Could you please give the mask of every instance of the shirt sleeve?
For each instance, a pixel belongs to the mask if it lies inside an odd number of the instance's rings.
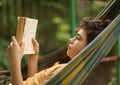
[[[42,85],[56,73],[66,65],[67,64],[55,64],[55,65],[47,69],[43,70],[38,73],[37,72],[34,76],[29,78],[25,81],[24,80],[24,85]]]

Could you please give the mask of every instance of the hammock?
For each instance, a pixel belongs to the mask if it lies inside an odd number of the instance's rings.
[[[118,37],[120,33],[120,15],[117,15],[119,16],[114,19],[116,20],[113,20],[111,24],[99,35],[84,49],[73,59],[58,73],[45,84],[46,85],[61,85],[59,84],[65,85],[63,84],[68,85],[77,85],[81,84],[91,71],[100,63],[101,59],[107,55],[112,47],[115,43],[116,42]]]
[[[102,20],[107,19],[113,20],[119,13],[120,15],[120,0],[111,0],[103,9],[97,16],[95,19],[104,19]]]
[[[54,52],[51,53],[47,55],[45,55],[39,58],[39,70],[41,70],[45,68],[46,67],[48,67],[52,65],[57,61],[65,61],[63,60],[68,61],[69,61],[69,60],[68,56],[66,59],[67,54],[66,56],[67,46],[66,44],[65,46],[59,49]],[[111,0],[104,8],[98,15],[95,19],[103,19],[101,20],[108,19],[113,20],[119,13],[120,15],[120,0]]]
[[[56,75],[49,81],[45,84],[48,85],[56,85],[62,83],[66,83],[66,81],[72,81],[67,83],[71,84],[76,82],[72,82],[75,80],[77,80],[76,84],[81,82],[83,82],[83,81],[91,71],[95,68],[98,63],[99,65],[99,62],[105,55],[101,57],[102,56],[97,54],[97,53],[101,52],[102,55],[102,51],[97,49],[102,49],[100,45],[100,44],[102,43],[106,43],[103,47],[106,46],[106,45],[109,40],[109,36],[107,39],[104,40],[108,40],[106,42],[104,41],[103,40],[103,38],[106,38],[108,36],[108,31],[107,34],[104,32],[102,32],[102,33],[107,36],[99,39],[102,39],[102,40],[102,41],[96,38],[91,44],[86,47],[82,53],[80,53],[71,61],[69,63],[65,68]],[[39,65],[38,63],[39,70],[41,70],[47,68],[51,66],[57,61],[62,61],[62,62],[70,59],[66,59],[67,44],[66,46],[65,44],[65,46],[59,49],[58,50],[47,55],[45,55],[39,58]],[[114,20],[114,19],[119,13],[120,15],[120,0],[111,0],[106,6],[98,15],[95,19],[109,19]],[[27,66],[23,66],[22,68],[22,72],[23,76],[25,76],[26,78],[27,70]],[[7,71],[0,71],[0,75],[3,75],[10,76],[10,72],[9,70]],[[80,65],[81,70],[74,70],[75,68],[79,68],[79,63]],[[91,55],[95,55],[93,56],[97,55],[98,60],[97,58],[96,60],[96,57],[91,57]],[[89,50],[90,49],[93,54],[92,54],[89,52],[88,52]],[[7,80],[7,78],[3,76],[2,78],[5,80],[6,78]],[[80,82],[78,82],[77,78],[80,79],[81,77]],[[111,32],[109,31],[111,37],[114,33],[111,35],[112,30]],[[80,58],[79,56],[84,56],[84,58]],[[70,70],[70,68],[72,69],[68,72],[67,73],[69,67]],[[92,46],[92,43],[96,43],[96,44]],[[114,23],[118,20],[116,20],[112,22]],[[82,67],[80,63],[84,63],[82,65]],[[71,66],[72,63],[75,66]],[[114,24],[114,26],[114,27],[111,28],[116,28]],[[101,35],[102,37],[102,34],[98,35],[100,36]],[[110,26],[107,28],[110,28],[111,24]],[[74,74],[78,73],[77,75]],[[86,56],[90,55],[89,56],[89,57]],[[83,75],[86,74],[86,76]],[[65,74],[64,76],[62,75]],[[118,21],[117,23],[119,23]],[[98,47],[100,46],[100,48]],[[103,52],[105,52],[104,50]],[[89,70],[88,68],[89,66]],[[87,75],[86,73],[87,71]],[[69,75],[70,73],[71,75]],[[71,78],[72,75],[72,79]],[[116,25],[117,27],[117,24]],[[77,62],[78,61],[80,62]],[[74,75],[74,78],[73,76]]]
[[[100,63],[101,59],[107,55],[112,47],[115,43],[117,40],[117,38],[120,33],[120,17],[119,13],[120,15],[120,9],[119,11],[120,7],[120,1],[119,1],[113,0],[115,1],[112,1],[105,7],[101,13],[104,13],[99,15],[94,19],[100,19],[98,18],[105,19],[105,17],[103,17],[103,15],[105,12],[108,14],[105,14],[107,18],[111,19],[112,20],[114,21],[104,30],[104,31],[89,44],[84,50],[77,55],[74,59],[70,61],[68,65],[64,68],[50,80],[45,84],[48,85],[60,85],[58,84],[73,85],[73,84],[76,85],[81,84],[91,71]],[[114,7],[116,5],[115,11],[114,9],[111,13],[110,9],[109,11],[106,11],[107,10],[112,6],[113,9]],[[117,2],[119,4],[116,4],[114,3]],[[107,15],[110,13],[110,16]],[[112,17],[110,17],[111,15],[112,13]],[[118,17],[115,16],[119,15],[118,16]],[[119,8],[118,10],[116,9]],[[115,17],[115,20],[112,19],[114,19]],[[114,6],[112,5],[114,4]],[[113,15],[114,13],[114,17]]]

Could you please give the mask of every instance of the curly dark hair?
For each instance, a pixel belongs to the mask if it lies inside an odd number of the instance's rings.
[[[108,23],[109,25],[111,21],[107,19],[105,20],[95,20],[89,17],[87,17],[83,18],[83,19],[80,23],[80,29],[84,29],[86,33],[87,38],[87,42],[88,44],[100,33],[108,26]]]

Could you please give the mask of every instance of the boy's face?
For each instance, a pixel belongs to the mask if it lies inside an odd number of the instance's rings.
[[[71,38],[69,39],[69,43],[68,47],[67,54],[71,59],[77,55],[87,44],[87,39],[86,32],[82,29],[80,29],[77,34],[74,38]]]

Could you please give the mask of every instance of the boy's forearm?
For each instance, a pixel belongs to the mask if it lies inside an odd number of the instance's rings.
[[[12,80],[12,85],[23,85],[23,81],[21,71],[21,65],[17,63],[10,63],[10,69]]]
[[[33,57],[29,59],[28,64],[28,77],[30,77],[34,75],[37,71],[38,69],[38,56],[31,56],[29,57]]]

